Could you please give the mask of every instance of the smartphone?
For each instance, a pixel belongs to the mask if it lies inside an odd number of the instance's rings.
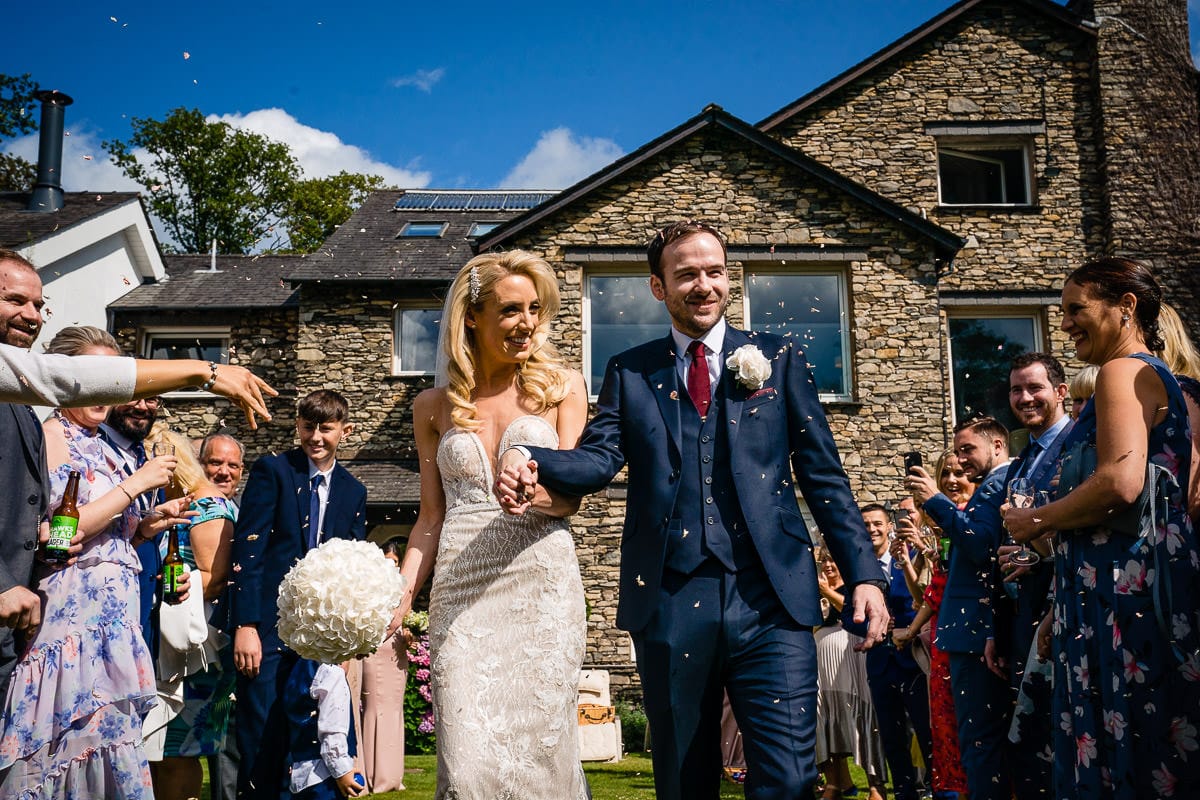
[[[915,451],[905,452],[903,456],[904,462],[904,471],[907,476],[913,467],[921,467],[923,464],[922,457],[920,452]]]

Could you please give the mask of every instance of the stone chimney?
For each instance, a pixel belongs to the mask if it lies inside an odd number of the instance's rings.
[[[1070,6],[1097,30],[1096,80],[1098,101],[1096,129],[1100,132],[1105,199],[1109,209],[1108,252],[1152,262],[1167,291],[1168,299],[1178,308],[1200,342],[1200,284],[1200,103],[1198,99],[1200,80],[1190,52],[1187,0],[1078,0]]]
[[[36,182],[27,207],[28,211],[43,212],[52,212],[62,209],[64,202],[61,176],[62,170],[65,107],[73,102],[72,98],[62,92],[42,90],[34,95],[42,103],[37,174]]]

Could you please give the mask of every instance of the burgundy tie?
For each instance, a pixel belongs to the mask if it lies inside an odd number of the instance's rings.
[[[687,384],[688,392],[697,410],[702,418],[706,416],[711,402],[711,384],[706,355],[706,349],[703,343],[699,341],[694,341],[689,345],[688,352],[692,357],[687,376]]]

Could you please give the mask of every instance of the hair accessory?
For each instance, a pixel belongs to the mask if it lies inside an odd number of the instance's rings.
[[[481,290],[477,267],[472,266],[469,272],[468,279],[468,292],[471,303],[477,303]]]
[[[211,371],[210,378],[200,385],[199,389],[202,391],[207,392],[211,390],[217,381],[217,362],[209,362],[209,366]]]

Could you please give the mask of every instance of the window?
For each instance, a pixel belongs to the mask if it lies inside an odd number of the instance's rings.
[[[851,399],[851,382],[846,281],[845,274],[839,271],[808,271],[798,272],[752,271],[747,267],[745,289],[749,329],[783,335],[790,335],[802,345],[806,352],[819,393],[824,400]]]
[[[501,225],[501,222],[476,222],[471,225],[468,234],[468,238],[477,238],[485,235]]]
[[[584,372],[591,396],[597,395],[602,382],[606,366],[611,357],[641,343],[666,336],[671,323],[665,305],[654,298],[648,286],[649,277],[642,267],[639,272],[587,274],[584,296]]]
[[[445,231],[448,225],[446,222],[409,222],[404,225],[399,234],[399,238],[434,238],[441,237]]]
[[[399,375],[429,375],[435,373],[437,357],[437,346],[442,307],[433,308],[423,307],[397,308],[394,326],[394,346],[393,373]]]
[[[230,333],[228,328],[149,328],[144,331],[142,353],[144,358],[155,359],[195,359],[224,364],[229,363]],[[187,395],[204,394],[196,386],[170,393],[172,395]]]
[[[969,140],[939,140],[938,155],[939,203],[945,206],[972,205],[1008,206],[1027,206],[1032,204],[1029,150],[1028,143],[1023,141],[1000,142],[986,137],[979,137]]]
[[[955,422],[976,413],[982,413],[994,417],[1011,429],[1020,427],[1010,411],[1008,396],[1009,371],[1012,359],[1024,352],[1041,351],[1043,347],[1041,318],[1038,312],[998,312],[986,315],[964,311],[949,317],[950,354]]]

